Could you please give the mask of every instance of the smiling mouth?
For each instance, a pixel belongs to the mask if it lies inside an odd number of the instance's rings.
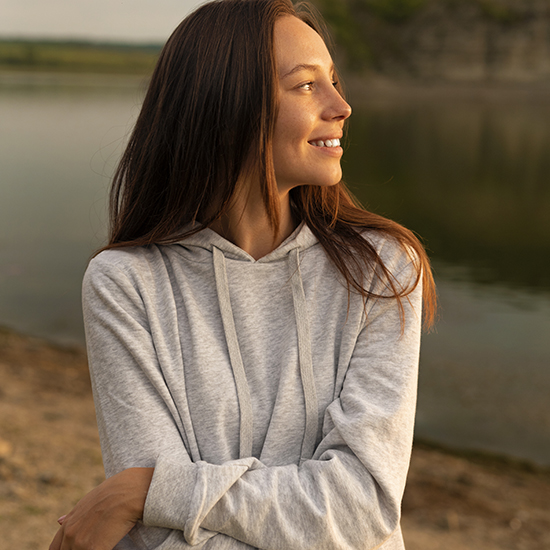
[[[334,139],[312,141],[307,142],[317,147],[326,147],[330,148],[339,147],[340,145],[340,139],[336,138]]]

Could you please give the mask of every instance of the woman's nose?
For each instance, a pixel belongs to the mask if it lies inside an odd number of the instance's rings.
[[[329,103],[326,110],[325,115],[328,119],[334,119],[345,120],[351,115],[352,111],[351,107],[335,88],[333,88],[330,97]]]
[[[343,104],[342,109],[343,113],[342,115],[344,119],[346,119],[351,115],[352,111],[352,109],[350,105],[340,96],[342,100]]]

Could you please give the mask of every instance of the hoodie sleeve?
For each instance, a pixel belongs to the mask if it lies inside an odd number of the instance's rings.
[[[415,411],[420,336],[422,288],[419,284],[402,302],[404,318],[403,331],[397,300],[392,298],[371,300],[365,324],[358,338],[340,395],[326,409],[323,426],[323,438],[311,459],[297,465],[266,467],[253,457],[216,465],[200,462],[193,464],[181,463],[168,453],[160,453],[145,508],[144,524],[182,530],[187,544],[199,545],[214,533],[221,533],[254,547],[267,550],[284,549],[341,550],[378,548],[394,534],[399,537],[400,508],[409,464]],[[395,276],[400,285],[408,286],[415,270],[411,263]],[[403,547],[399,543],[391,548]]]
[[[159,366],[158,353],[153,340],[142,297],[135,282],[117,263],[115,253],[106,261],[103,254],[91,262],[83,280],[83,308],[89,364],[104,465],[107,478],[130,467],[154,467],[158,455],[168,456],[180,466],[185,465],[195,470],[184,445],[185,432],[179,412]],[[153,528],[138,524],[116,548],[148,549],[155,548],[185,549],[190,547],[180,530],[162,529],[162,522]],[[182,501],[194,490],[194,482],[186,486],[183,478],[175,484]],[[230,538],[220,533],[202,531],[203,542],[213,537],[220,541]],[[225,477],[229,479],[234,468],[229,467]]]

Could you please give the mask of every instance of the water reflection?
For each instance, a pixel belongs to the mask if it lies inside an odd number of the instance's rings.
[[[351,144],[346,154],[345,176],[355,192],[370,208],[402,222],[422,234],[435,259],[468,267],[468,276],[481,283],[498,282],[526,289],[550,289],[550,188],[548,181],[550,164],[550,104],[504,104],[439,102],[434,104],[388,104],[356,109],[350,125]]]
[[[110,175],[120,153],[123,141],[139,108],[142,92],[135,79],[118,79],[99,81],[92,77],[25,75],[9,79],[0,74],[0,167],[0,324],[62,341],[83,341],[80,301],[80,281],[90,254],[103,243],[105,236],[105,207]]]
[[[514,290],[498,285],[490,286],[438,277],[437,281],[441,302],[441,317],[435,333],[424,336],[422,346],[416,434],[454,447],[486,450],[527,459],[550,466],[550,408],[548,397],[550,382],[550,296]]]

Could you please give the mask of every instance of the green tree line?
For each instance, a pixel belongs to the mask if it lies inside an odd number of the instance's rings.
[[[0,40],[0,70],[31,70],[70,72],[84,72],[146,74],[151,72],[161,49],[160,45],[103,44],[99,43],[67,41],[66,42],[48,41],[13,40]]]

